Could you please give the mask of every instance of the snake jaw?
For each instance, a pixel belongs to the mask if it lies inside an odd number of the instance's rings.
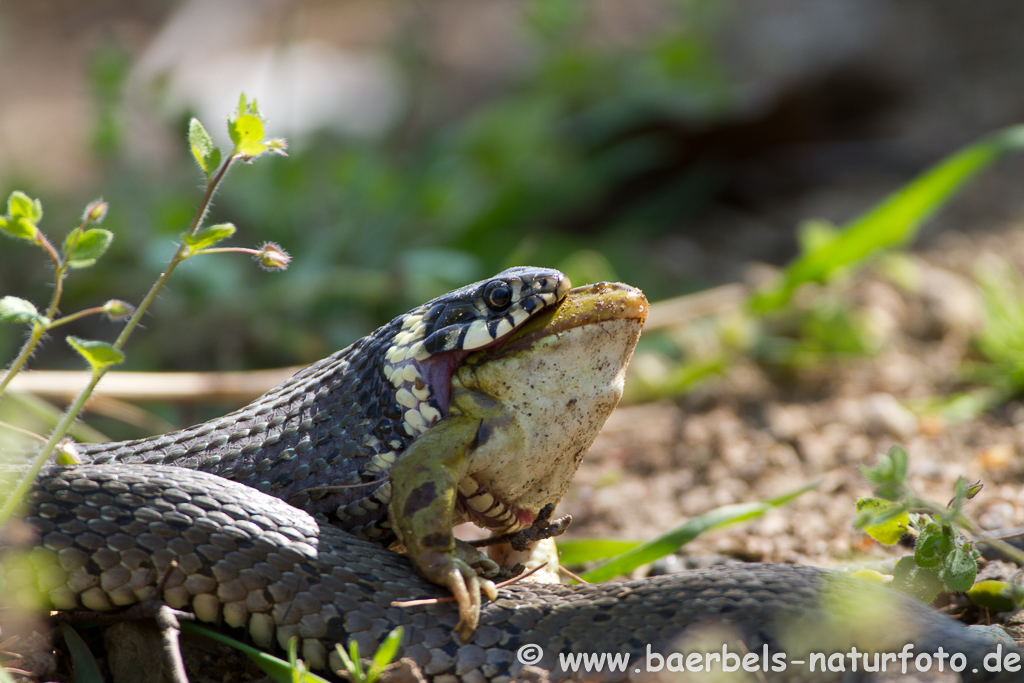
[[[384,356],[380,369],[382,375],[394,386],[398,403],[412,413],[406,412],[406,427],[413,434],[421,433],[447,415],[450,403],[452,378],[457,368],[471,354],[500,347],[529,321],[562,301],[570,290],[571,284],[567,277],[556,271],[514,268],[503,272],[488,281],[464,288],[467,292],[474,287],[478,290],[475,297],[448,295],[454,302],[432,302],[407,314]],[[499,283],[509,289],[514,302],[505,310],[492,310],[482,297],[487,287]],[[527,271],[534,271],[532,280],[523,279]]]
[[[452,378],[456,370],[468,356],[479,351],[486,351],[500,346],[506,342],[511,335],[511,331],[480,348],[471,350],[459,349],[437,353],[423,360],[410,360],[409,363],[413,364],[429,391],[429,395],[433,396],[436,401],[442,416],[447,416],[451,400],[451,388]]]
[[[406,427],[414,434],[420,434],[448,413],[451,379],[456,367],[471,353],[487,350],[503,343],[527,322],[564,299],[571,286],[567,276],[555,270],[519,267],[506,270],[493,278],[470,285],[433,300],[410,312],[387,327],[390,337],[378,367],[380,374],[394,386],[397,403],[413,413],[406,412]],[[495,288],[504,291],[500,307],[493,298]]]

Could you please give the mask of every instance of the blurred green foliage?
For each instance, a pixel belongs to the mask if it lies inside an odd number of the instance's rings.
[[[1005,155],[1024,149],[1024,125],[1017,125],[993,133],[945,158],[841,229],[821,221],[807,221],[799,231],[801,252],[771,282],[748,295],[742,305],[725,309],[702,324],[713,329],[710,335],[691,323],[671,336],[671,344],[658,343],[647,336],[632,367],[634,376],[623,397],[627,400],[646,400],[680,395],[710,375],[726,373],[736,358],[746,356],[773,367],[788,369],[817,366],[833,360],[870,354],[878,350],[882,341],[872,330],[871,320],[835,287],[876,257],[912,243],[922,225],[978,173]],[[945,402],[933,402],[929,409],[947,415],[977,415],[1022,390],[1020,341],[1024,340],[1024,318],[1020,282],[1005,274],[999,277],[983,276],[980,281],[988,315],[985,329],[977,341],[979,348],[991,364],[988,369],[989,387],[968,395],[958,395]],[[714,339],[713,343],[693,343],[699,337]]]
[[[323,135],[282,162],[234,169],[227,187],[216,198],[211,218],[280,244],[295,257],[294,268],[272,278],[259,278],[246,263],[225,256],[199,267],[186,263],[156,305],[152,332],[134,340],[125,369],[235,369],[312,361],[342,347],[393,316],[433,296],[513,264],[529,263],[562,267],[577,284],[605,279],[626,279],[656,298],[696,287],[652,266],[644,242],[674,227],[667,217],[682,213],[695,197],[672,185],[646,190],[622,211],[593,211],[613,186],[661,163],[663,152],[656,143],[624,132],[651,118],[662,116],[694,122],[712,121],[729,111],[729,88],[707,39],[717,14],[712,3],[689,0],[672,5],[662,29],[639,44],[614,47],[587,40],[587,6],[567,0],[550,0],[524,5],[523,21],[536,53],[531,66],[500,93],[453,120],[450,112],[440,112],[431,120],[410,103],[408,119],[388,137],[371,143]],[[69,308],[82,308],[112,294],[137,302],[172,251],[196,204],[196,171],[186,153],[169,169],[149,164],[118,135],[122,86],[130,65],[118,46],[105,46],[97,52],[91,70],[95,101],[94,150],[103,167],[90,194],[102,193],[111,206],[105,225],[118,236],[101,272],[76,274],[65,301]],[[0,292],[45,300],[48,278],[31,255],[8,242],[0,250]],[[84,198],[55,196],[51,190],[10,180],[47,203],[49,215],[71,222]],[[42,351],[36,366],[76,368],[73,358],[52,345]],[[11,357],[19,341],[9,329],[0,332],[0,357]],[[86,337],[104,338],[93,320],[68,331]],[[403,55],[412,77],[429,80],[414,55]],[[185,137],[187,119],[172,124]]]
[[[678,149],[694,142],[688,135],[720,125],[727,139],[738,110],[734,89],[715,52],[713,38],[725,9],[710,0],[679,0],[667,5],[661,28],[633,42],[594,40],[588,29],[593,6],[568,0],[537,0],[523,4],[522,27],[533,47],[530,63],[511,81],[494,85],[494,93],[467,110],[450,111],[432,88],[441,80],[415,40],[394,47],[410,86],[405,119],[381,140],[349,139],[325,133],[275,163],[238,167],[214,202],[210,222],[236,224],[242,232],[278,243],[296,259],[289,271],[264,279],[247,262],[227,256],[210,256],[202,266],[185,262],[147,320],[151,332],[133,339],[125,369],[226,370],[305,363],[324,357],[407,309],[454,287],[520,263],[559,267],[577,284],[615,278],[641,287],[652,302],[708,286],[658,253],[662,239],[682,232],[696,209],[712,200],[721,177],[716,153],[696,151],[681,162]],[[1024,128],[1011,128],[965,147],[841,228],[819,221],[805,223],[799,234],[800,253],[776,282],[754,293],[740,308],[641,340],[628,389],[633,400],[679,395],[710,376],[725,373],[740,354],[777,367],[801,367],[877,350],[870,322],[830,286],[878,253],[910,243],[922,223],[980,169],[1024,143]],[[175,249],[175,242],[195,211],[200,178],[183,144],[176,164],[157,164],[125,146],[121,93],[131,65],[124,49],[113,43],[97,50],[90,70],[95,106],[93,149],[102,170],[82,196],[62,196],[12,177],[9,184],[45,201],[48,221],[77,221],[80,206],[101,192],[111,206],[105,224],[117,237],[101,271],[75,272],[63,304],[70,310],[88,308],[114,295],[137,302]],[[51,280],[38,261],[18,245],[0,241],[0,293],[46,301]],[[78,360],[61,345],[51,343],[33,358],[33,367],[78,368]],[[92,319],[68,324],[68,334],[97,339],[110,337],[109,323]],[[0,327],[0,358],[11,358],[20,343],[17,329]],[[189,115],[167,125],[185,139]]]

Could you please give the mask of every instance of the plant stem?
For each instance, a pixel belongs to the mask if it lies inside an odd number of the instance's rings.
[[[98,383],[106,373],[110,366],[106,365],[94,370],[90,382],[78,395],[62,416],[46,443],[31,464],[28,470],[23,473],[17,485],[0,509],[0,528],[11,517],[24,497],[35,478],[58,444],[64,437]],[[131,334],[166,283],[176,266],[189,256],[187,247],[183,241],[164,270],[144,298],[114,343],[113,347],[121,351]],[[186,233],[190,235],[195,233],[204,217],[216,188],[235,159],[234,155],[230,155],[224,162],[208,183],[195,215]]]
[[[47,440],[43,437],[29,430],[21,428],[3,421],[0,421],[0,428],[2,428],[17,432],[38,440],[44,442]]]
[[[231,253],[241,253],[253,256],[257,256],[261,254],[261,250],[243,247],[217,247],[213,248],[205,248],[195,253],[198,254],[208,254]]]
[[[84,219],[74,232],[74,237],[70,246],[63,258],[58,258],[55,249],[41,232],[39,245],[44,249],[53,261],[55,266],[55,289],[45,317],[51,320],[57,311],[62,294],[63,284],[67,271],[67,259],[76,244],[81,233],[89,223],[89,219]],[[42,326],[36,322],[28,339],[0,383],[0,394],[1,396],[12,379],[23,367],[43,335],[55,325]],[[67,322],[73,318],[68,317],[61,322]]]
[[[37,323],[33,325],[33,329],[14,362],[11,365],[0,383],[0,395],[3,394],[7,386],[14,377],[21,369],[31,355],[35,347],[47,329]]]
[[[75,419],[104,373],[100,371],[94,371],[88,385],[79,393],[74,402],[64,413],[37,457],[33,461],[27,471],[23,473],[16,487],[9,495],[0,509],[0,528],[12,516],[22,501],[30,486],[57,445],[64,437]]]
[[[82,310],[72,314],[70,314],[52,322],[48,329],[52,329],[59,326],[90,315],[98,314],[102,314],[104,310],[103,305]]]
[[[39,239],[36,243],[44,250],[54,263],[55,267],[60,267],[61,259],[58,255],[50,242],[46,239],[45,235],[40,232],[38,234]]]
[[[46,315],[48,318],[52,318],[56,313],[63,290],[63,282],[66,277],[67,271],[67,262],[82,233],[90,221],[86,218],[73,232],[71,241],[63,256],[59,261],[55,262],[55,291]]]

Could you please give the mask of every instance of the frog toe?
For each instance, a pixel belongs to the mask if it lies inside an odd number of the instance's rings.
[[[454,559],[448,578],[447,586],[455,598],[458,605],[459,620],[453,630],[462,642],[467,642],[475,630],[479,622],[481,606],[481,588],[490,597],[496,594],[493,583],[486,580],[481,581],[473,568],[458,559]]]

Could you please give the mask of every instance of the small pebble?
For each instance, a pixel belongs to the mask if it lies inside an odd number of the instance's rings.
[[[868,396],[865,400],[865,413],[868,429],[872,432],[886,434],[905,440],[914,437],[918,432],[918,420],[916,416],[897,401],[891,394],[883,393],[876,393]]]

